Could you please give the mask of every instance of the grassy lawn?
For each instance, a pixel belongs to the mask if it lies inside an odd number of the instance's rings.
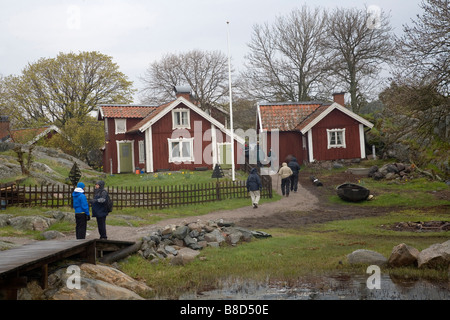
[[[121,269],[127,274],[146,281],[147,285],[155,289],[156,295],[175,298],[181,293],[188,291],[199,291],[218,286],[220,282],[232,279],[246,281],[251,280],[263,283],[268,282],[273,283],[280,282],[290,285],[296,285],[303,277],[324,275],[335,272],[343,272],[365,274],[367,266],[352,266],[347,263],[346,256],[356,249],[367,249],[379,252],[388,258],[394,246],[404,243],[422,250],[435,243],[441,243],[448,240],[448,233],[420,233],[391,231],[379,227],[384,224],[403,219],[406,213],[411,220],[429,218],[411,211],[412,212],[399,212],[380,217],[335,221],[300,229],[278,229],[262,230],[271,234],[272,238],[258,239],[234,247],[208,248],[201,251],[201,258],[185,266],[172,266],[166,261],[153,264],[137,255],[135,255],[120,263]],[[447,270],[420,270],[416,268],[393,268],[383,267],[382,272],[405,278],[424,278],[441,281],[448,281],[449,277]],[[449,219],[448,215],[437,216],[430,212],[433,219]]]

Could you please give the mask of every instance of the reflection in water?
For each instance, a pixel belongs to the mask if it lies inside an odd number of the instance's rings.
[[[252,282],[234,281],[224,281],[221,289],[208,291],[196,294],[185,294],[179,299],[218,300],[309,300],[450,300],[450,282],[444,283],[431,282],[424,280],[407,280],[391,278],[389,275],[381,275],[381,289],[368,289],[366,282],[368,276],[341,274],[336,275],[316,277],[310,277],[299,285],[289,287],[282,284],[264,284]]]

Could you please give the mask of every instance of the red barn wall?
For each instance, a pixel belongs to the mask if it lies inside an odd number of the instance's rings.
[[[312,128],[313,148],[313,155],[314,159],[319,161],[324,160],[349,159],[360,158],[361,154],[360,147],[359,122],[336,109],[331,112],[323,119]],[[328,149],[327,133],[326,129],[342,129],[345,128],[345,132],[346,148],[332,148]]]

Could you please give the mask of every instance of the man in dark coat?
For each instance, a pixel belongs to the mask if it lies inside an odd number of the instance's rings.
[[[290,190],[296,192],[297,192],[298,188],[298,178],[300,169],[300,165],[298,163],[296,158],[294,156],[288,164],[288,167],[290,167],[293,173],[290,177]]]
[[[90,201],[92,208],[93,217],[96,217],[97,221],[98,229],[100,235],[100,239],[107,239],[106,228],[106,217],[109,213],[108,208],[108,200],[109,196],[108,192],[104,188],[105,182],[100,180],[95,184],[94,198]]]
[[[250,174],[247,179],[246,184],[247,189],[250,194],[252,201],[253,208],[257,208],[260,198],[260,191],[262,188],[261,180],[257,172],[257,168],[252,168]]]

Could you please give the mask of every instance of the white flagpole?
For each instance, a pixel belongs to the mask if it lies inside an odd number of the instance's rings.
[[[228,60],[229,82],[229,97],[230,103],[229,101],[230,109],[230,120],[231,142],[231,149],[232,171],[232,181],[235,181],[235,171],[234,150],[234,140],[233,121],[232,100],[232,95],[231,74],[231,62],[230,58],[229,29],[229,21],[227,21],[227,34],[228,56]]]

